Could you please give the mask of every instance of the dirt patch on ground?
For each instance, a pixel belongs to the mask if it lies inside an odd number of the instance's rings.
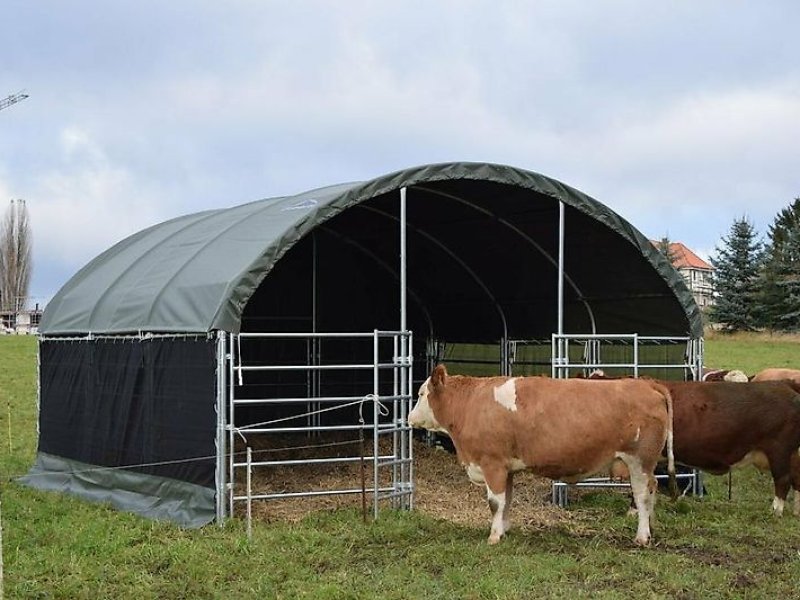
[[[471,484],[455,455],[439,447],[430,447],[415,439],[413,448],[414,456],[415,509],[429,515],[467,526],[489,527],[490,515],[484,487]],[[361,463],[357,460],[349,464],[297,464],[254,468],[252,488],[254,494],[351,489],[361,491]],[[551,490],[549,481],[524,473],[516,476],[515,481],[512,517],[515,528],[534,530],[570,523],[574,525],[575,515],[550,504]],[[359,458],[360,442],[345,438],[328,438],[282,437],[269,440],[251,440],[254,461],[300,460],[312,458],[345,457]],[[295,522],[315,511],[347,507],[362,507],[362,498],[360,492],[346,495],[324,495],[308,498],[260,501],[253,504],[253,517],[268,521]],[[245,494],[244,468],[237,473],[236,494]],[[372,462],[366,462],[366,484],[368,488],[373,484]],[[389,485],[389,468],[384,468],[380,480],[380,485]],[[243,460],[244,443],[237,446],[237,462]],[[381,454],[389,454],[391,450],[388,440],[381,445]],[[236,513],[244,515],[244,503],[236,503]],[[365,453],[371,455],[372,448],[370,439],[365,442]],[[368,491],[366,501],[371,511],[372,495]]]

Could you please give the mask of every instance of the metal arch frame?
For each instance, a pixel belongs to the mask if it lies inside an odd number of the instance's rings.
[[[368,257],[399,281],[403,285],[402,279],[398,272],[363,245],[353,239],[325,226],[320,226],[318,229],[337,238],[347,244],[351,245]],[[409,293],[416,304],[417,304],[424,314],[429,327],[431,337],[434,337],[434,327],[431,315],[427,307],[416,292],[413,289],[407,288]]]
[[[559,260],[555,258],[526,233],[510,222],[487,209],[456,195],[424,186],[413,186],[417,189],[453,200],[471,208],[476,211],[491,217],[518,235],[532,246],[549,262],[557,269],[559,269],[560,261],[563,257],[563,218],[560,214],[560,232],[559,238],[560,252]],[[563,273],[563,278],[574,291],[586,309],[591,323],[592,333],[596,333],[596,323],[594,313],[591,306],[587,301],[581,290],[568,274]],[[563,212],[565,206],[563,201],[558,201],[560,206],[560,213]]]
[[[502,339],[507,339],[508,335],[508,326],[505,314],[501,306],[488,287],[472,269],[450,249],[430,234],[420,228],[406,224],[407,228],[415,232],[434,244],[443,251],[459,265],[466,273],[470,275],[473,279],[489,298],[494,305],[501,320],[503,329]],[[401,218],[376,208],[363,205],[357,207],[398,222],[402,222]]]

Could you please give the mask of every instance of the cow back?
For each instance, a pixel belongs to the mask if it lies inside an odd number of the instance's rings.
[[[725,472],[752,451],[777,452],[776,447],[797,448],[800,444],[800,394],[785,382],[734,383],[730,382],[663,382],[671,392],[674,406],[674,445],[676,461],[717,473]]]
[[[668,390],[657,382],[631,379],[609,380],[563,380],[538,377],[509,378],[505,377],[481,378],[449,376],[446,384],[432,389],[429,400],[438,418],[450,432],[461,460],[465,464],[478,463],[491,457],[510,463],[519,462],[541,475],[553,478],[582,477],[601,471],[621,452],[637,452],[644,436],[649,434],[657,457],[664,444],[668,422],[667,402]]]

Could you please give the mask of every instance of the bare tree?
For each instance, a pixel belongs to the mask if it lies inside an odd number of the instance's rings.
[[[28,295],[32,266],[31,250],[32,244],[28,211],[24,200],[12,200],[4,215],[0,229],[0,304],[3,312],[11,311],[16,312],[24,308],[24,302]]]

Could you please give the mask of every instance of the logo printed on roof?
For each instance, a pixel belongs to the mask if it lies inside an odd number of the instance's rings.
[[[298,210],[310,208],[317,205],[318,201],[314,199],[304,199],[282,209],[282,211]]]

